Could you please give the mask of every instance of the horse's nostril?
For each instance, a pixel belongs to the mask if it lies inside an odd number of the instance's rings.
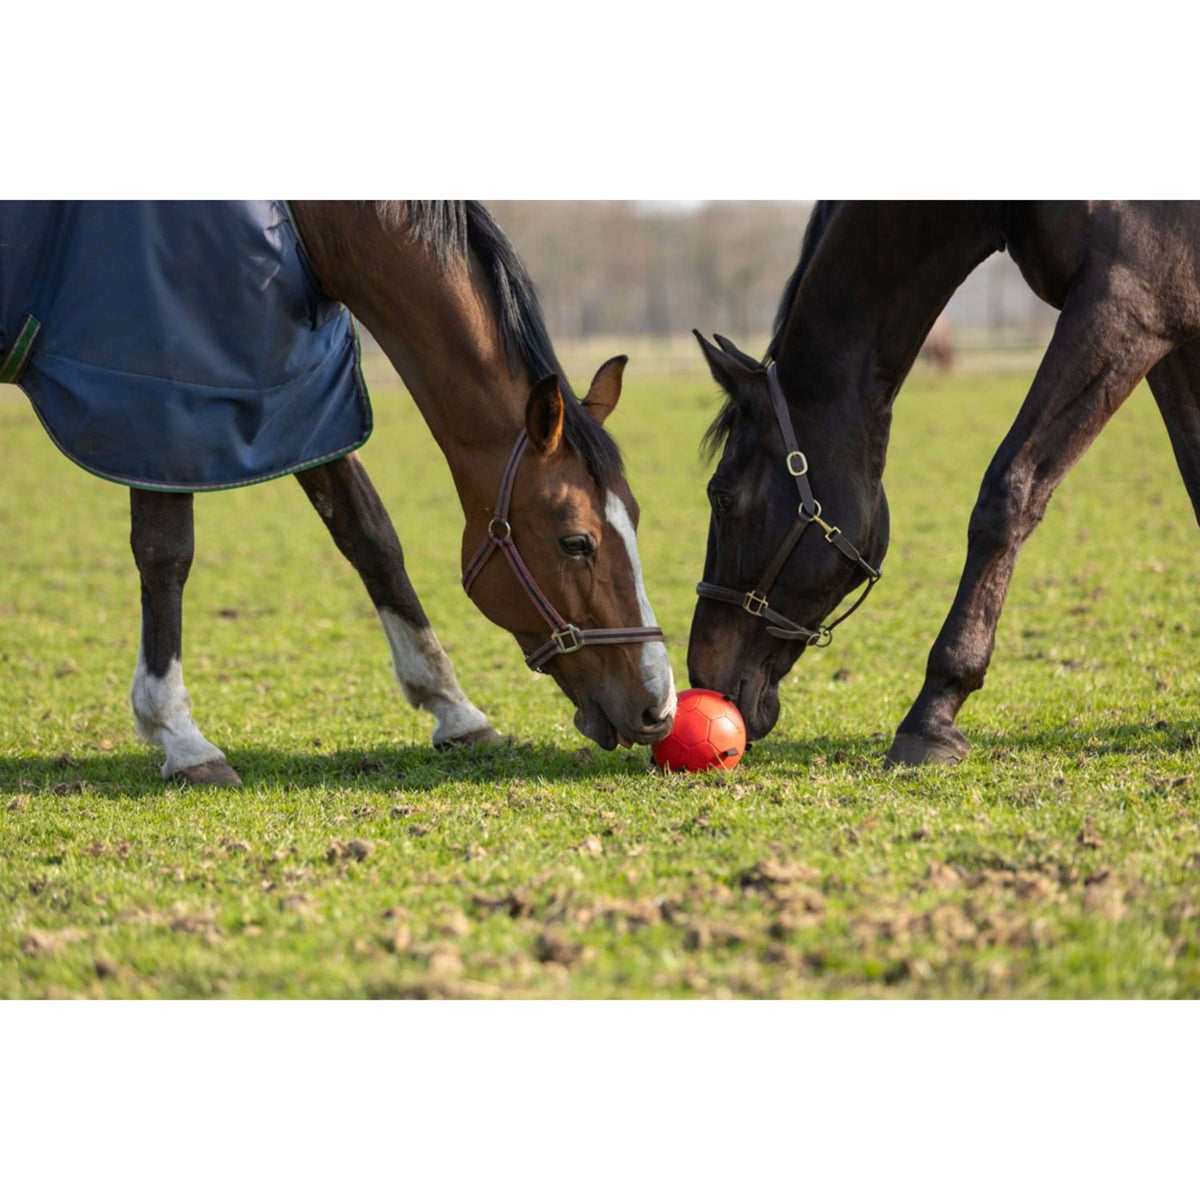
[[[670,704],[664,704],[646,708],[642,714],[643,725],[647,728],[653,728],[663,723],[668,719],[670,712]]]

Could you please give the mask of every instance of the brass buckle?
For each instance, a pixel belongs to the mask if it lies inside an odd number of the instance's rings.
[[[743,609],[750,615],[754,617],[760,617],[768,605],[767,597],[755,591],[749,591],[745,596],[742,605]]]
[[[840,528],[831,525],[823,519],[820,502],[814,499],[815,512],[809,513],[802,502],[798,509],[801,517],[817,524],[824,532],[826,542],[832,542],[834,536],[841,534]]]
[[[559,653],[566,654],[572,653],[582,648],[581,631],[573,625],[569,624],[564,630],[552,631],[551,638]]]
[[[794,477],[799,477],[808,473],[808,463],[805,455],[798,450],[790,452],[787,456],[786,461],[787,468],[790,474]],[[799,458],[801,465],[798,469],[794,467],[792,462],[793,458]]]
[[[508,521],[503,518],[494,517],[488,522],[487,531],[489,538],[498,541],[503,541],[511,537],[511,527]],[[502,527],[503,532],[496,532],[496,526]]]

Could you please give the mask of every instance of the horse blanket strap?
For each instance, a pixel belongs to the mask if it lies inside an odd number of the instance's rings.
[[[821,506],[814,496],[808,477],[808,460],[799,449],[786,400],[779,382],[776,365],[772,362],[767,372],[771,401],[786,451],[785,465],[796,484],[800,500],[797,523],[792,527],[756,585],[750,592],[743,592],[704,582],[697,584],[696,593],[704,598],[736,604],[750,615],[768,622],[770,635],[783,639],[802,640],[812,646],[826,646],[832,641],[832,630],[857,610],[881,576],[880,570],[870,565],[837,526],[830,525],[823,517]],[[824,531],[825,540],[864,571],[869,576],[865,589],[851,606],[833,621],[814,630],[794,622],[769,605],[768,594],[803,534],[814,524]]]
[[[241,486],[312,467],[349,453],[365,442],[373,427],[369,401],[360,370],[357,334],[348,310],[325,296],[309,267],[288,207],[281,201],[0,202],[0,381],[19,384],[57,447],[85,470],[127,486],[185,493]]]
[[[476,579],[495,550],[500,550],[523,589],[551,631],[550,639],[524,658],[530,669],[542,672],[547,662],[556,655],[572,653],[586,646],[665,640],[659,627],[582,629],[564,620],[536,582],[513,541],[509,516],[512,492],[518,468],[528,444],[528,434],[523,430],[516,440],[503,474],[492,518],[489,522],[487,537],[465,569],[461,583],[468,596]]]

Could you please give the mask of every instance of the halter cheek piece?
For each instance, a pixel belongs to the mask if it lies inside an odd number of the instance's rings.
[[[796,484],[800,499],[798,522],[790,530],[756,586],[747,593],[705,582],[698,583],[696,590],[701,597],[738,605],[751,616],[765,620],[771,626],[766,632],[778,638],[805,641],[808,646],[822,647],[830,644],[833,628],[848,618],[863,602],[881,576],[880,570],[868,564],[840,529],[823,520],[821,505],[815,500],[808,478],[808,461],[798,447],[786,400],[778,380],[776,365],[772,362],[767,373],[773,407],[786,449],[786,467]],[[803,534],[814,524],[824,531],[825,539],[869,576],[865,589],[848,610],[827,626],[821,625],[814,630],[795,623],[769,605],[768,593]]]
[[[494,550],[500,549],[529,599],[550,628],[550,640],[524,658],[530,669],[545,673],[545,663],[557,655],[574,653],[586,646],[666,640],[659,627],[582,629],[564,620],[539,587],[512,539],[512,530],[508,519],[512,492],[518,467],[529,441],[527,432],[522,431],[517,438],[503,475],[493,516],[488,525],[487,537],[464,571],[462,583],[467,594]]]

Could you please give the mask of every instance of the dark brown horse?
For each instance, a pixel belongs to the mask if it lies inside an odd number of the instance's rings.
[[[618,402],[625,359],[614,359],[602,366],[582,403],[571,394],[554,356],[528,276],[510,245],[483,206],[473,202],[296,202],[292,208],[312,266],[327,296],[343,302],[368,327],[405,381],[449,464],[466,519],[462,539],[464,567],[482,544],[494,549],[471,580],[471,597],[487,617],[512,632],[532,663],[551,674],[576,708],[577,728],[603,747],[658,740],[671,725],[675,697],[670,667],[643,588],[635,535],[639,512],[623,475],[619,453],[602,424]],[[298,481],[365,585],[390,644],[397,676],[408,702],[434,716],[433,743],[440,747],[496,738],[485,715],[466,698],[409,581],[396,532],[357,454],[297,473]],[[133,489],[131,542],[142,583],[142,643],[131,697],[138,729],[166,755],[162,774],[196,782],[239,783],[222,752],[203,737],[192,716],[182,674],[182,597],[193,554],[193,496]],[[512,486],[500,515],[495,512],[503,478]]]
[[[929,656],[924,685],[886,755],[890,763],[958,762],[969,746],[954,720],[966,698],[983,684],[1003,603],[1020,548],[1042,517],[1054,489],[1141,379],[1147,377],[1168,430],[1185,485],[1200,516],[1200,205],[1185,203],[903,203],[821,202],[813,213],[797,267],[786,287],[769,352],[784,412],[773,403],[768,369],[721,338],[719,347],[700,341],[711,370],[729,398],[709,433],[710,448],[725,447],[708,489],[713,510],[704,579],[736,598],[747,596],[745,610],[718,597],[698,600],[688,649],[691,681],[736,696],[752,738],[766,735],[779,717],[778,683],[807,645],[828,641],[821,622],[882,560],[888,541],[888,513],[882,479],[894,399],[936,317],[967,274],[988,255],[1007,248],[1035,294],[1061,310],[1054,335],[1019,414],[985,474],[969,526],[966,564],[952,608]],[[767,601],[786,624],[764,620],[754,588],[796,525],[811,526],[777,570]],[[797,504],[793,465],[824,514]],[[789,421],[803,456],[788,456],[781,430]]]

